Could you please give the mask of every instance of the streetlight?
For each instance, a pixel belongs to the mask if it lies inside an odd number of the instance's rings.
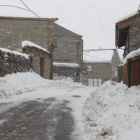
[[[57,38],[54,38],[53,41],[53,45],[52,43],[50,47],[51,53],[51,79],[53,79],[53,52],[54,50],[57,46]]]

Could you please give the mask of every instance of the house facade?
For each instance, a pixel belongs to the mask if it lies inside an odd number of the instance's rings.
[[[130,87],[135,85],[135,86],[140,84],[140,73],[139,75],[140,67],[140,57],[138,52],[137,51],[140,47],[140,11],[138,11],[137,14],[133,14],[133,15],[126,18],[116,23],[116,47],[120,48],[124,46],[125,47],[124,52],[124,57],[127,62],[122,66],[122,70],[120,73],[122,76],[123,83]],[[137,53],[136,54],[136,55],[133,54]],[[121,73],[122,71],[122,75]]]
[[[84,54],[84,60],[82,66],[81,72],[81,76],[80,80],[84,85],[95,86],[99,86],[105,82],[106,81],[110,80],[117,81],[118,77],[117,72],[118,74],[118,68],[117,66],[121,64],[121,61],[118,53],[117,50],[113,49],[115,50],[104,51],[100,50],[101,51],[91,51],[87,53]]]
[[[70,77],[75,81],[79,81],[80,79],[80,70],[81,64],[83,60],[83,43],[82,36],[75,33],[55,23],[54,22],[53,33],[53,38],[56,39],[57,37],[57,48],[54,50],[53,57],[54,62],[53,69],[54,76],[59,78],[64,76],[65,77]]]
[[[133,51],[138,49],[139,47],[140,49],[140,13],[136,13],[138,14],[134,14],[134,15],[124,19],[116,23],[116,30],[115,35],[116,35],[115,39],[116,43],[116,47],[120,48],[124,46],[125,46],[124,53],[124,57],[126,57],[126,55]]]
[[[51,62],[50,46],[53,42],[53,23],[57,20],[59,19],[55,18],[45,18],[25,17],[6,17],[0,16],[0,47],[9,49],[13,51],[23,52],[29,54],[27,55],[31,55],[34,69],[33,70],[37,73],[41,75],[43,77],[48,79],[50,78],[51,66]],[[29,44],[22,49],[22,42],[27,41],[25,40],[33,42],[34,43],[31,43],[35,45],[30,45],[30,43]],[[34,46],[41,46],[39,47],[43,49],[37,49],[39,48]],[[48,52],[45,52],[45,50],[48,50]]]

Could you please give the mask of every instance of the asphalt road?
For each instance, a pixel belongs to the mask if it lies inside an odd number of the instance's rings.
[[[73,132],[74,124],[74,119],[72,115],[71,116],[72,109],[66,106],[69,101],[65,100],[61,101],[58,101],[54,98],[50,98],[48,99],[39,99],[32,101],[24,102],[7,110],[2,112],[0,115],[0,140],[71,140],[71,133]],[[5,107],[9,104],[7,103],[2,103],[4,104],[0,104],[0,109]]]

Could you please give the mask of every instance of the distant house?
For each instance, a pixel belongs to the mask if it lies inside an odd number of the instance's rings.
[[[116,34],[115,32],[116,36],[116,47],[120,48],[124,46],[125,46],[124,55],[124,57],[131,52],[138,49],[139,47],[140,49],[140,13],[136,14],[131,15],[133,16],[128,16],[124,18],[118,22],[116,24]]]
[[[80,70],[81,64],[83,60],[83,43],[82,36],[75,33],[55,23],[54,22],[53,31],[53,37],[54,39],[57,38],[57,47],[54,51],[54,62],[53,69],[54,77],[60,79],[63,77],[70,77],[75,81],[79,81],[80,79]]]
[[[51,54],[49,53],[50,49],[50,46],[53,42],[53,23],[57,20],[59,19],[55,18],[46,18],[26,17],[17,17],[11,16],[13,17],[4,16],[0,16],[0,47],[9,49],[15,51],[27,53],[33,58],[34,71],[41,75],[43,77],[48,79],[50,78],[51,68]],[[22,48],[22,42],[27,41],[25,40],[29,41],[28,44],[27,44],[23,46],[25,48]]]
[[[117,81],[118,75],[117,76],[118,70],[117,66],[121,64],[121,61],[118,53],[116,49],[112,50],[107,50],[89,51],[88,53],[88,51],[84,53],[84,59],[81,70],[81,75],[80,80],[84,85],[99,86],[106,81],[109,80]]]

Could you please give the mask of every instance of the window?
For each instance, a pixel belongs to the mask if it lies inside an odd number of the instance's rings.
[[[116,70],[115,69],[114,65],[113,67],[112,65],[112,71]]]
[[[91,71],[91,65],[88,65],[87,67],[87,71]]]
[[[78,72],[75,72],[75,76],[78,76],[79,75]]]
[[[119,75],[118,74],[118,71],[116,66],[115,68],[115,76]]]

